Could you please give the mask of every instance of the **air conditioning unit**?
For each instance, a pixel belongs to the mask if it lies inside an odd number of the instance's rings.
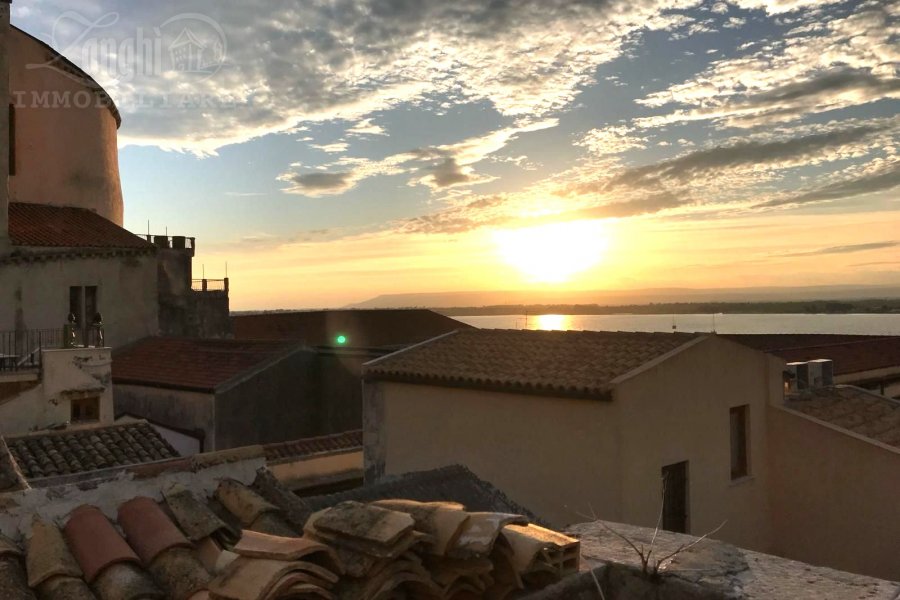
[[[786,365],[787,370],[791,375],[789,391],[795,392],[810,389],[810,368],[808,362],[791,362]]]
[[[833,372],[833,361],[830,359],[815,359],[808,362],[809,368],[809,382],[811,388],[829,387],[834,385]]]

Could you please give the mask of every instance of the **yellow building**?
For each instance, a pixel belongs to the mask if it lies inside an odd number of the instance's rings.
[[[900,534],[895,503],[886,502],[885,490],[900,491],[900,450],[798,411],[796,403],[785,405],[783,360],[715,335],[640,333],[470,330],[456,332],[367,364],[365,372],[364,438],[367,482],[389,475],[459,463],[503,489],[509,496],[558,527],[595,517],[653,528],[661,518],[663,528],[699,535],[718,529],[714,536],[743,547],[893,579],[900,578],[900,563],[892,558],[900,554]],[[830,449],[852,444],[856,450],[822,452],[811,443],[831,437]],[[871,494],[855,487],[856,476],[872,489]],[[855,525],[867,534],[860,539],[849,532]],[[839,529],[829,525],[833,520],[847,523]],[[822,525],[814,534],[805,528]]]

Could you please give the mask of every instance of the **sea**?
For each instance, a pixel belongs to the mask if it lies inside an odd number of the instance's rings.
[[[556,314],[534,315],[454,316],[457,320],[481,328],[555,330],[624,331],[659,332],[703,332],[760,334],[777,333],[864,334],[871,335],[900,335],[900,314],[686,314],[630,315],[626,314],[606,315],[576,315]]]

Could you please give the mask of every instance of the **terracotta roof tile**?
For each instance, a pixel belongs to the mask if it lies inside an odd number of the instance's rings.
[[[885,444],[900,448],[900,402],[853,386],[838,385],[833,387],[810,390],[789,398],[784,406],[836,426]]]
[[[150,250],[154,248],[152,244],[87,209],[12,202],[9,206],[9,234],[11,242],[14,246],[73,248],[113,248]]]
[[[10,453],[28,480],[74,474],[121,466],[155,461],[178,457],[177,451],[146,421],[50,432],[7,438]]]
[[[900,367],[900,336],[817,334],[727,334],[722,336],[731,340],[775,355],[789,362],[802,362],[822,358],[834,360],[834,375],[850,374],[890,367]]]
[[[837,343],[780,350],[773,352],[787,362],[798,362],[824,358],[834,360],[834,375],[843,375],[891,367],[900,367],[900,335],[890,337],[878,337],[841,343]]]
[[[282,341],[248,341],[240,340],[149,337],[114,352],[112,369],[113,381],[117,384],[129,384],[210,392],[215,391],[217,387],[240,375],[249,372],[299,346],[296,342]]]
[[[322,453],[350,450],[361,449],[363,443],[362,430],[356,430],[341,433],[277,443],[268,444],[264,446],[267,461],[287,458],[297,458]]]
[[[144,564],[149,566],[160,553],[177,546],[190,547],[189,541],[151,498],[143,497],[136,497],[121,505],[118,510],[118,521],[130,546],[134,549]]]
[[[92,506],[85,505],[75,509],[64,527],[65,537],[76,560],[83,571],[85,580],[90,583],[109,566],[117,563],[130,562],[139,564],[138,557],[99,509]]]
[[[471,329],[456,332],[370,362],[363,368],[366,379],[402,381],[448,386],[456,386],[534,394],[598,398],[607,398],[613,380],[697,338],[696,334],[569,331],[542,331]]]
[[[338,335],[345,335],[347,347],[361,348],[368,347],[403,346],[420,342],[459,329],[471,329],[469,325],[430,310],[421,309],[367,310],[338,310],[283,312],[233,316],[232,320],[235,337],[239,339],[288,339],[300,341],[310,346],[338,346],[336,339]]]

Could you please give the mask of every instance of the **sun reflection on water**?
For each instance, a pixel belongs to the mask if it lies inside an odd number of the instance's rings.
[[[568,330],[572,328],[572,321],[570,315],[550,314],[543,314],[528,318],[528,325],[529,329],[544,330]]]

